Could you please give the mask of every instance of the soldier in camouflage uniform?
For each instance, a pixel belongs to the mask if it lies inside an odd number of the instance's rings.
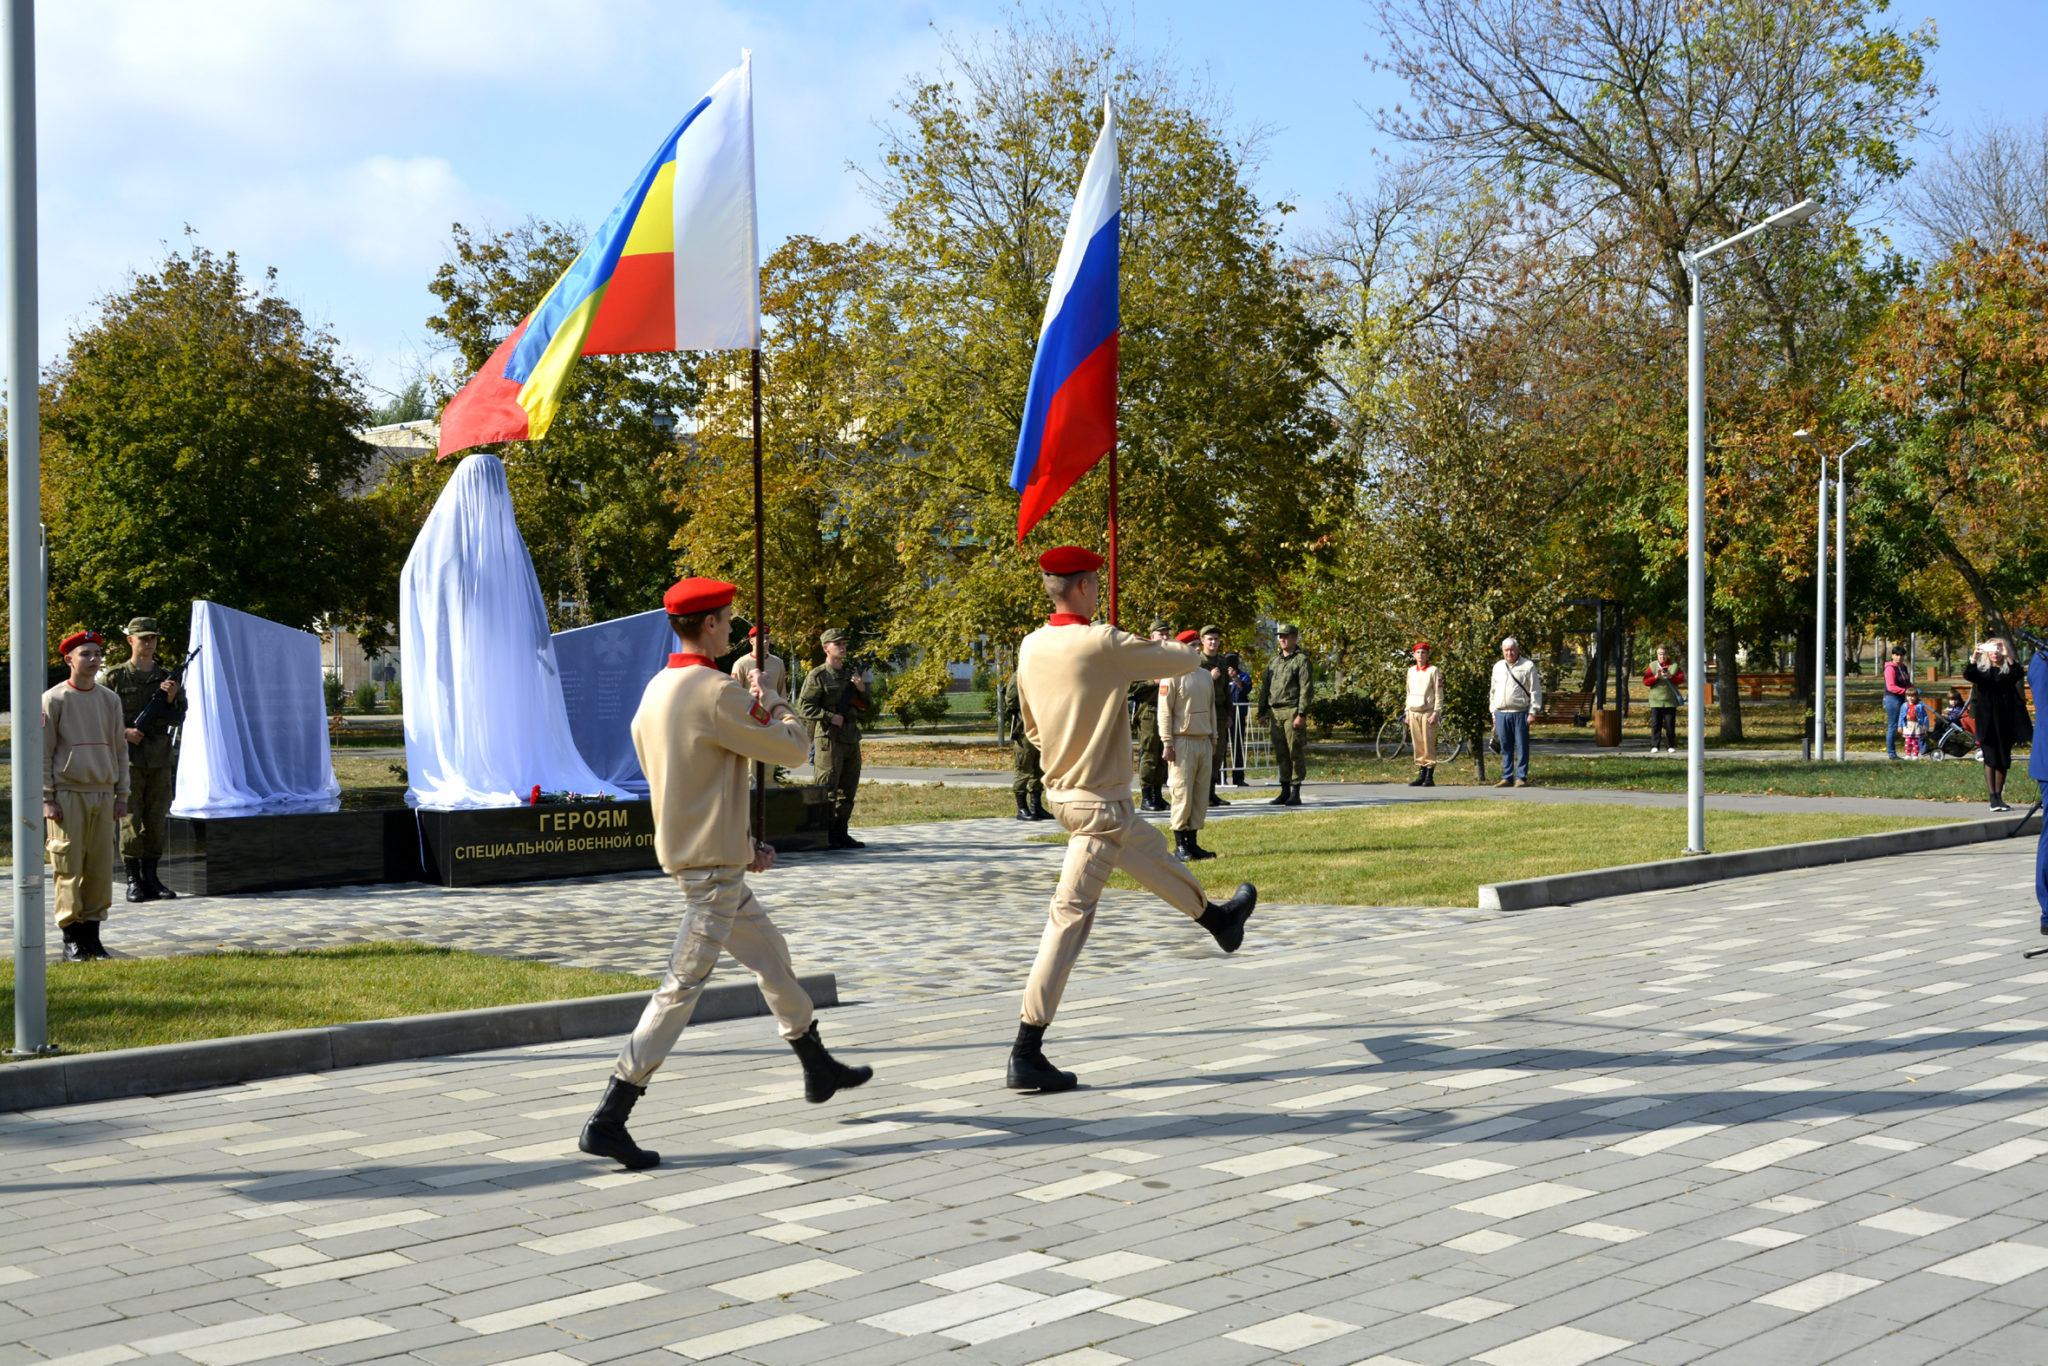
[[[1129,698],[1135,709],[1134,720],[1139,746],[1138,776],[1141,792],[1140,811],[1165,812],[1171,809],[1163,794],[1169,775],[1163,752],[1163,743],[1158,724],[1159,688],[1154,680],[1143,680],[1131,686]],[[1150,627],[1150,640],[1163,641],[1172,639],[1171,624],[1162,618],[1155,618]]]
[[[1278,628],[1279,657],[1270,662],[1261,678],[1257,694],[1256,715],[1270,722],[1272,743],[1278,767],[1281,792],[1270,804],[1301,805],[1300,788],[1305,778],[1305,766],[1307,714],[1315,693],[1311,663],[1298,647],[1298,630],[1291,624],[1282,624]]]
[[[129,748],[131,788],[126,815],[121,822],[121,850],[127,881],[125,897],[129,903],[176,898],[177,894],[160,881],[157,871],[162,856],[164,831],[173,797],[176,757],[169,731],[183,721],[188,703],[171,672],[155,662],[160,633],[154,618],[137,616],[124,627],[130,649],[130,659],[106,671],[100,681],[118,697]],[[151,721],[145,733],[134,725],[150,698],[161,691],[170,699],[170,709]]]
[[[850,835],[849,826],[860,779],[861,757],[859,716],[869,711],[867,682],[848,660],[848,634],[840,628],[830,628],[819,636],[827,660],[808,674],[797,700],[796,712],[812,724],[815,781],[831,790],[832,822],[829,844],[834,849],[859,849],[867,846]]]
[[[999,723],[1011,734],[1013,746],[1013,791],[1017,804],[1017,820],[1042,821],[1055,819],[1043,804],[1043,772],[1039,749],[1031,741],[1022,722],[1015,679],[999,691]]]

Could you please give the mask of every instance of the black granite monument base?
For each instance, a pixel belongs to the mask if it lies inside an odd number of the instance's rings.
[[[658,868],[651,805],[636,801],[444,811],[400,807],[288,815],[169,820],[160,874],[180,895],[216,895],[424,881],[450,887],[581,877]],[[768,840],[784,853],[828,848],[829,822],[826,790],[818,787],[784,787],[768,792]]]

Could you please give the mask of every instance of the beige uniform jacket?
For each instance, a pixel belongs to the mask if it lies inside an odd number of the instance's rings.
[[[767,657],[764,688],[780,695],[787,695],[786,672],[782,659],[771,652]],[[731,675],[745,690],[757,669],[755,657],[750,651],[738,659],[732,666]]]
[[[1214,734],[1214,705],[1215,681],[1206,670],[1198,668],[1194,672],[1160,682],[1160,730],[1163,741],[1170,746],[1180,737],[1211,738]]]
[[[120,699],[111,689],[99,684],[88,690],[77,689],[68,679],[47,690],[42,699],[44,768],[43,793],[45,800],[53,800],[58,790],[106,794],[125,799],[130,791],[129,758]]]
[[[675,654],[669,666],[648,683],[630,726],[636,752],[649,785],[656,824],[656,850],[664,871],[674,874],[690,869],[746,866],[754,854],[749,822],[749,761],[793,767],[809,758],[806,730],[780,695],[771,691],[762,703],[703,655]]]
[[[1425,669],[1410,666],[1405,675],[1407,685],[1405,711],[1422,712],[1435,716],[1443,711],[1443,699],[1440,669],[1433,664]]]
[[[1200,655],[1194,647],[1136,637],[1110,626],[1058,613],[1052,622],[1028,635],[1020,646],[1017,669],[1021,711],[1027,736],[1040,750],[1047,801],[1129,801],[1134,776],[1127,696],[1130,685],[1141,680],[1178,677],[1195,669]]]

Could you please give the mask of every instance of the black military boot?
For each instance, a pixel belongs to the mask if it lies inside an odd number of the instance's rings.
[[[130,903],[146,902],[155,899],[155,893],[145,880],[141,861],[137,859],[123,859],[126,881],[125,900]]]
[[[1034,819],[1029,806],[1028,799],[1023,796],[1018,796],[1016,800],[1017,807],[1015,819],[1028,822]]]
[[[1232,804],[1226,800],[1222,799],[1216,789],[1212,788],[1210,796],[1210,804],[1212,807],[1219,806],[1228,806]]]
[[[635,1104],[647,1089],[612,1076],[598,1109],[589,1118],[580,1135],[578,1146],[583,1153],[614,1159],[630,1170],[642,1170],[656,1166],[660,1159],[657,1152],[640,1148],[630,1136],[625,1124]]]
[[[1143,809],[1157,813],[1163,813],[1171,810],[1170,804],[1165,800],[1162,789],[1158,784],[1146,789],[1146,799]]]
[[[1279,794],[1266,804],[1280,806],[1286,806],[1291,804],[1289,798],[1289,785],[1282,781]]]
[[[1042,1042],[1046,1026],[1021,1023],[1007,1065],[1006,1084],[1007,1089],[1052,1093],[1073,1089],[1077,1084],[1076,1074],[1055,1068],[1043,1055]]]
[[[1176,829],[1172,832],[1175,853],[1186,862],[1190,857],[1188,850],[1188,837],[1190,832]]]
[[[829,848],[847,850],[866,848],[865,843],[850,836],[848,819],[834,819],[829,840]]]
[[[838,1090],[859,1087],[872,1077],[872,1068],[867,1066],[847,1066],[835,1060],[822,1043],[815,1019],[804,1035],[789,1041],[800,1061],[804,1072],[804,1095],[807,1102],[821,1103],[830,1099]]]
[[[1042,794],[1035,793],[1031,795],[1029,807],[1031,819],[1035,821],[1050,821],[1056,818],[1048,811],[1043,802]]]
[[[1436,786],[1434,776],[1434,765],[1424,770],[1424,777],[1423,786],[1432,788]]]
[[[1244,927],[1256,905],[1257,891],[1254,885],[1248,882],[1241,884],[1233,896],[1224,903],[1209,903],[1206,910],[1197,923],[1210,932],[1220,947],[1227,953],[1235,953],[1242,943]]]
[[[62,956],[64,962],[81,962],[88,961],[90,956],[86,950],[82,922],[61,927],[63,945]]]
[[[1185,855],[1189,861],[1198,861],[1216,858],[1217,854],[1201,847],[1198,842],[1198,831],[1192,830],[1186,832],[1187,841]]]
[[[1302,806],[1301,784],[1297,782],[1289,785],[1285,804],[1289,806]]]
[[[1427,785],[1427,768],[1418,766],[1418,774],[1405,785],[1419,787]]]
[[[151,891],[153,899],[172,900],[178,899],[178,894],[162,882],[157,872],[161,861],[152,859],[142,861],[143,881]]]
[[[79,924],[86,959],[105,960],[110,959],[111,955],[101,941],[101,921],[86,921]]]

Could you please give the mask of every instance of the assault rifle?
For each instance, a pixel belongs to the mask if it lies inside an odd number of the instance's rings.
[[[132,724],[131,728],[142,732],[147,739],[149,725],[164,719],[175,705],[159,686],[151,694]],[[172,679],[182,690],[184,677],[191,664],[204,647],[194,648],[173,673]]]
[[[869,700],[857,690],[856,682],[865,670],[879,662],[872,651],[865,651],[858,655],[850,656],[848,662],[849,671],[847,683],[827,708],[828,715],[836,714],[844,718],[850,717],[853,709],[865,713],[869,708]],[[828,731],[836,739],[845,725],[843,720],[837,725],[827,722]]]

